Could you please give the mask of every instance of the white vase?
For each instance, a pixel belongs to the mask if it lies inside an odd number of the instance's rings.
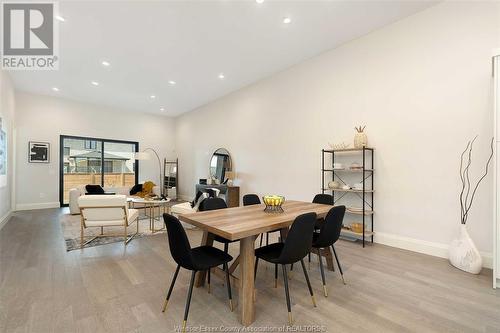
[[[459,237],[451,242],[449,249],[449,260],[452,265],[464,271],[474,274],[479,274],[482,268],[482,258],[478,250],[469,235],[465,224],[461,224],[460,227]]]
[[[336,189],[340,188],[340,183],[336,181],[332,181],[328,183],[328,187],[331,189]]]
[[[366,133],[362,132],[357,132],[355,133],[354,142],[354,148],[358,148],[357,149],[368,146],[368,141]]]

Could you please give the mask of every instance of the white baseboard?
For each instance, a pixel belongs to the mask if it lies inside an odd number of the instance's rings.
[[[0,217],[0,230],[6,225],[10,218],[12,214],[12,211],[10,211],[2,217]]]
[[[395,235],[386,233],[376,232],[374,238],[374,242],[385,245],[425,254],[448,259],[448,250],[449,246],[446,244],[432,242]],[[480,252],[483,260],[483,267],[492,269],[493,265],[493,260],[492,253]]]
[[[21,204],[17,204],[16,207],[16,211],[31,210],[42,209],[55,208],[59,208],[61,203],[57,202],[47,202],[45,203],[41,203]]]
[[[448,259],[449,245],[435,242],[431,242],[387,233],[376,232],[374,238],[374,242],[389,246],[438,257]],[[493,257],[492,253],[484,252],[480,252],[483,260],[483,267],[491,269],[493,268]],[[184,194],[179,194],[180,199],[188,201],[192,200],[192,197]],[[500,286],[500,278],[499,280],[498,286]]]
[[[488,253],[480,251],[481,257],[482,255],[483,263],[483,267],[486,268],[493,269],[493,257],[492,253]]]

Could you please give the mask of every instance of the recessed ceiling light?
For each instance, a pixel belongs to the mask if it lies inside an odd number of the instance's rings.
[[[99,82],[95,81],[91,81],[91,84],[95,86],[98,86],[99,84]]]
[[[256,3],[261,4],[265,1],[263,0],[256,0]]]
[[[218,76],[219,79],[224,79],[225,77],[224,73],[220,73]]]
[[[151,100],[152,99],[155,99],[157,97],[154,95],[150,95]]]
[[[103,60],[101,63],[103,66],[108,67],[110,66],[110,63],[107,61]]]
[[[160,107],[159,111],[160,110],[161,111],[165,111],[165,108],[164,107]]]
[[[171,80],[167,82],[171,85],[175,85],[177,83],[175,81]]]
[[[57,15],[56,14],[55,19],[62,22],[65,22],[65,18],[59,15]]]
[[[55,87],[53,87],[52,90],[56,92],[59,92],[59,88]]]
[[[284,17],[283,19],[283,23],[286,24],[292,23],[291,22],[291,18],[289,17]]]

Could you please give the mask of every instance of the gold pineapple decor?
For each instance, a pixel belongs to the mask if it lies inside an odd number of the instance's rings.
[[[356,132],[354,138],[354,148],[360,148],[367,147],[368,145],[368,141],[366,133],[364,131],[366,127],[367,126],[358,126],[360,127],[355,127]]]

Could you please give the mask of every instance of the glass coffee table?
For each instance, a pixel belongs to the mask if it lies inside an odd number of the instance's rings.
[[[136,197],[131,197],[127,199],[127,201],[130,209],[144,209],[145,213],[146,219],[149,218],[150,225],[150,229],[153,234],[159,231],[165,230],[165,226],[159,229],[155,229],[155,221],[161,221],[163,213],[169,213],[170,207],[168,203],[172,200],[169,198],[160,200],[148,199]],[[158,215],[156,215],[156,211],[158,211]]]

